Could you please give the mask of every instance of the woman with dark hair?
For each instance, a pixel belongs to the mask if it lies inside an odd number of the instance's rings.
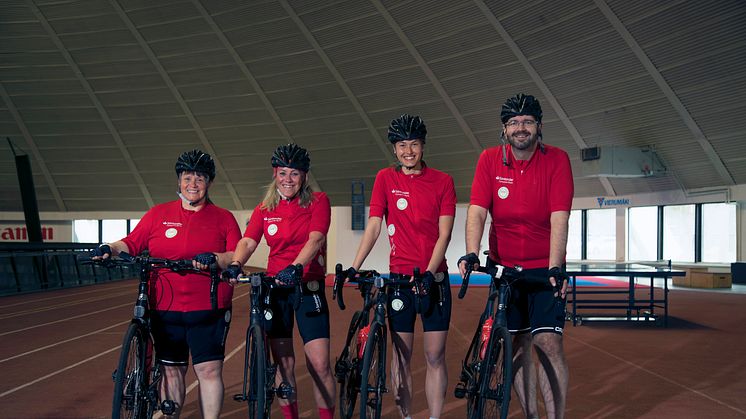
[[[268,186],[264,199],[253,211],[244,236],[239,242],[228,270],[234,278],[256,249],[263,236],[270,248],[266,272],[270,275],[276,276],[279,284],[287,286],[272,289],[271,308],[273,315],[267,331],[273,358],[279,369],[278,383],[285,381],[297,390],[294,372],[295,360],[292,338],[295,317],[303,341],[306,362],[314,387],[314,394],[320,419],[333,418],[336,386],[330,363],[330,336],[329,313],[324,291],[325,277],[326,235],[329,229],[331,209],[328,197],[322,192],[314,192],[308,181],[308,172],[310,168],[310,157],[305,149],[294,144],[277,147],[272,157],[273,179]],[[297,396],[295,392],[287,399],[279,399],[284,418],[298,418]],[[302,300],[298,310],[294,310],[294,301],[300,297],[290,286],[302,280]],[[299,263],[304,268],[298,279],[296,267]]]

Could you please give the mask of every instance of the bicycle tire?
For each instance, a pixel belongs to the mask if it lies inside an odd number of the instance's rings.
[[[465,391],[467,410],[467,418],[471,419],[480,418],[477,412],[480,399],[480,378],[479,371],[482,364],[482,360],[480,356],[481,336],[483,321],[480,321],[468,351],[467,356],[468,361],[464,367],[467,371],[463,374],[468,377],[465,382]]]
[[[131,323],[125,333],[118,363],[117,369],[114,375],[114,389],[112,407],[112,419],[145,417],[148,407],[148,378],[146,365],[147,355],[147,334],[143,326],[137,323]]]
[[[250,327],[247,333],[246,360],[249,369],[248,374],[248,395],[247,393],[248,415],[249,419],[263,419],[269,417],[270,406],[268,402],[267,389],[268,385],[267,381],[266,348],[264,336],[263,332],[260,326],[255,324]]]
[[[335,365],[335,373],[340,384],[339,402],[341,419],[352,419],[359,395],[360,381],[360,359],[358,355],[359,351],[357,337],[360,330],[360,319],[362,312],[358,311],[353,315],[346,340],[347,345],[341,356],[337,361]]]
[[[505,419],[508,414],[510,400],[512,379],[512,338],[507,328],[503,327],[492,328],[484,363],[486,367],[480,370],[480,398],[477,410],[479,418],[487,417]]]
[[[371,327],[371,331],[368,338],[364,351],[360,387],[360,419],[381,419],[382,399],[385,391],[386,347],[386,336],[385,327],[375,322]]]

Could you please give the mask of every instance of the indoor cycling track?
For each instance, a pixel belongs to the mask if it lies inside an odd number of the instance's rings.
[[[746,383],[746,359],[742,354],[746,339],[743,327],[746,322],[746,295],[673,290],[668,329],[649,324],[587,323],[579,327],[565,326],[565,347],[571,375],[566,418],[657,418],[746,417],[746,399],[742,396]],[[0,418],[87,418],[108,417],[111,411],[112,373],[117,362],[122,336],[131,316],[137,285],[136,279],[90,286],[0,298]],[[453,389],[457,381],[461,362],[484,304],[486,288],[473,287],[463,301],[455,298],[447,351],[449,382],[442,418],[464,418],[466,401],[454,398]],[[246,405],[232,400],[233,394],[240,392],[243,370],[244,338],[248,317],[248,286],[237,286],[234,295],[234,315],[226,349],[224,376],[226,389],[222,418],[245,418]],[[339,354],[350,318],[360,303],[359,293],[348,287],[345,291],[346,311],[341,312],[327,290],[332,319],[331,362]],[[428,416],[424,392],[425,367],[419,322],[412,365],[414,387],[412,416],[419,419]],[[317,417],[311,386],[298,338],[296,338],[297,374],[301,417]],[[187,378],[187,398],[182,418],[200,417],[195,379],[191,369]],[[397,418],[393,396],[389,392],[384,399],[384,417]],[[514,395],[510,417],[521,417],[520,409]],[[281,417],[275,401],[272,417]]]

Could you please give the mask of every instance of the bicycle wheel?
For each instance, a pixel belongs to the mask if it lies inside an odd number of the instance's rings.
[[[473,338],[467,354],[467,359],[463,368],[462,375],[465,385],[465,395],[467,399],[467,418],[471,419],[482,418],[478,411],[478,407],[480,399],[480,377],[479,372],[483,361],[480,356],[481,336],[483,322],[480,322]]]
[[[385,327],[375,322],[371,327],[371,330],[364,350],[360,389],[360,418],[365,419],[369,418],[376,419],[380,419],[381,415],[382,399],[385,390],[386,344]]]
[[[335,365],[335,374],[340,385],[339,399],[340,411],[340,417],[343,419],[350,419],[353,415],[359,393],[360,381],[360,363],[358,341],[357,337],[359,330],[361,312],[357,311],[353,316],[348,333],[346,341],[346,346]]]
[[[251,419],[261,419],[269,417],[269,411],[270,407],[267,401],[267,386],[266,349],[264,335],[262,330],[259,325],[252,325],[247,332],[246,363],[248,370],[248,391],[247,398],[249,417]]]
[[[135,323],[130,323],[124,338],[117,368],[114,375],[114,389],[112,409],[112,419],[129,418],[138,418],[144,416],[147,408],[147,398],[148,380],[146,368],[147,348],[147,335],[142,325]]]
[[[512,347],[510,334],[506,327],[493,328],[484,362],[485,368],[481,368],[480,387],[480,398],[478,408],[479,418],[486,417],[503,419],[507,417],[509,408],[512,377]]]

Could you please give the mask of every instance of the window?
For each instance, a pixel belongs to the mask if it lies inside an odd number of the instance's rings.
[[[663,223],[663,258],[679,262],[694,262],[695,256],[694,244],[695,238],[695,205],[664,206]]]
[[[129,231],[128,233],[134,230],[138,223],[139,223],[140,219],[130,219],[129,222],[130,222]]]
[[[653,206],[651,207],[644,207],[628,208],[627,242],[628,246],[627,255],[627,260],[646,261],[658,260],[657,248],[658,242],[657,238],[658,232],[658,207]]]
[[[73,220],[73,242],[80,243],[99,243],[99,225],[98,220]]]
[[[616,260],[616,209],[612,208],[610,209],[595,209],[587,211],[587,259],[608,260]]]
[[[582,210],[573,210],[570,212],[568,238],[566,258],[570,260],[578,260],[582,259]]]
[[[127,235],[127,221],[123,219],[119,220],[102,220],[102,241],[105,243],[109,243],[120,240]]]
[[[701,256],[702,262],[721,263],[730,263],[736,261],[736,215],[737,211],[736,204],[729,203],[702,204],[702,254]]]

